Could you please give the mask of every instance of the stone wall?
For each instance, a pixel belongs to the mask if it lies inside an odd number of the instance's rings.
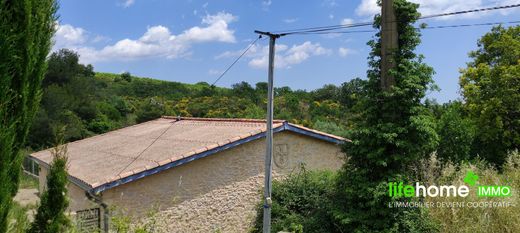
[[[261,199],[262,194],[265,151],[265,139],[260,139],[189,163],[109,190],[103,193],[103,201],[135,216],[141,216],[152,208],[157,208],[159,212],[156,217],[162,232],[247,232],[255,216],[255,206]],[[339,146],[331,143],[289,132],[276,133],[274,138],[275,150],[273,165],[274,177],[279,177],[299,170],[303,162],[308,170],[323,170],[328,169],[335,170],[341,167],[343,161]]]

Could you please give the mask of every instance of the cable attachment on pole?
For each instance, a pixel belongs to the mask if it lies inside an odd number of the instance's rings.
[[[279,34],[275,34],[268,32],[256,31],[254,32],[260,34],[260,36],[264,35],[269,36],[270,41],[269,44],[269,54],[268,77],[267,109],[266,126],[266,145],[265,168],[264,194],[263,225],[263,233],[270,233],[271,223],[271,215],[272,201],[271,197],[272,191],[272,169],[273,147],[273,115],[274,109],[273,105],[274,93],[274,70],[275,48],[275,41],[283,35]]]

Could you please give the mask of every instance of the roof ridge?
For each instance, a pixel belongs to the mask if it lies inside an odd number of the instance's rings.
[[[184,120],[199,121],[213,121],[234,122],[238,122],[259,123],[264,123],[267,121],[263,119],[258,119],[238,118],[211,118],[191,117],[185,117],[165,116],[161,116],[161,118],[168,119]],[[277,119],[272,121],[274,122],[272,123],[283,123],[287,120],[283,120]]]

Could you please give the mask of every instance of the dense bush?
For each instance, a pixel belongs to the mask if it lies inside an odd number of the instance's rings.
[[[462,104],[458,102],[451,102],[453,103],[446,104],[437,124],[437,132],[439,136],[439,145],[437,149],[437,155],[439,159],[445,162],[450,162],[459,163],[463,161],[468,161],[476,156],[471,152],[476,130],[472,121],[466,117],[464,113],[463,114]]]
[[[290,175],[282,180],[274,180],[272,196],[273,201],[272,210],[272,232],[286,231],[299,233],[308,232],[324,233],[343,232],[338,226],[334,224],[333,218],[331,211],[333,203],[332,198],[334,187],[335,176],[333,172],[327,171],[307,171],[303,168],[298,173]],[[254,227],[251,232],[262,232],[262,216],[263,208],[260,204]]]

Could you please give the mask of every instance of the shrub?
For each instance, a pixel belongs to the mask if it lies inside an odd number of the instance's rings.
[[[286,231],[293,232],[321,232],[325,233],[342,232],[334,223],[330,212],[332,204],[332,193],[334,189],[334,184],[335,174],[329,171],[307,171],[303,168],[299,173],[290,175],[282,180],[277,180],[273,181],[272,199],[273,200],[272,211],[272,232]],[[250,232],[262,232],[263,208],[261,204],[258,207],[258,212],[254,227]]]
[[[448,105],[446,109],[440,117],[437,127],[437,132],[439,136],[439,145],[437,150],[437,154],[440,159],[445,162],[450,161],[457,163],[471,159],[471,150],[475,133],[475,129],[473,123],[463,116],[461,103],[455,102]]]

